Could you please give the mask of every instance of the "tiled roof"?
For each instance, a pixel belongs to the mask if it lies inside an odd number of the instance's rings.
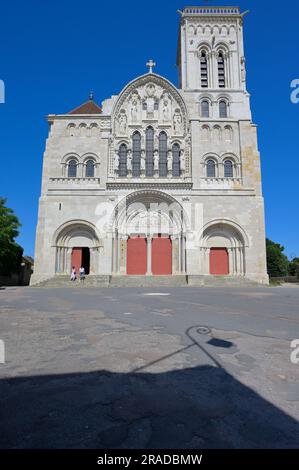
[[[100,114],[102,113],[102,109],[91,99],[90,99],[78,107],[67,113],[68,114],[78,114],[83,115],[96,114]]]

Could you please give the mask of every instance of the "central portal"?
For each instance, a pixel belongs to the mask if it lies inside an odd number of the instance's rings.
[[[170,237],[163,237],[159,235],[156,237],[150,237],[146,238],[142,236],[134,236],[129,238],[127,242],[127,275],[172,275],[172,243]]]

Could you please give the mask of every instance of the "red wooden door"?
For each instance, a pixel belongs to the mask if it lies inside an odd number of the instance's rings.
[[[172,275],[172,243],[170,238],[157,237],[152,240],[152,275]]]
[[[147,271],[147,243],[145,238],[135,237],[137,238],[129,238],[127,242],[127,275],[145,275]]]
[[[210,253],[210,274],[213,275],[228,275],[229,273],[229,261],[228,252],[226,248],[211,248]]]
[[[74,266],[75,267],[77,275],[79,274],[80,267],[82,266],[82,248],[73,248],[72,253],[71,266],[71,270]]]

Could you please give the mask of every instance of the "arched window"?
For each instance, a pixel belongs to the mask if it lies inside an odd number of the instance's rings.
[[[119,149],[119,176],[122,177],[126,177],[127,175],[127,147],[125,144],[121,144],[120,148]]]
[[[210,117],[209,102],[210,101],[204,100],[201,103],[201,117],[205,118],[209,118]]]
[[[174,177],[179,177],[181,172],[180,171],[180,148],[179,144],[174,144],[172,148],[172,153],[173,165],[172,172]]]
[[[76,128],[75,124],[72,123],[68,125],[68,131],[69,135],[73,137],[74,135],[75,137]]]
[[[227,108],[227,104],[226,101],[222,100],[219,103],[219,117],[222,118],[227,118],[228,116]]]
[[[148,127],[146,131],[146,176],[151,178],[154,174],[154,130],[152,127]]]
[[[226,160],[224,163],[224,177],[227,178],[232,178],[234,176],[233,167],[233,162],[230,160]]]
[[[159,176],[162,177],[166,177],[167,175],[167,135],[165,132],[161,132],[159,136]]]
[[[225,67],[224,56],[223,52],[219,52],[218,57],[218,77],[219,87],[221,88],[225,88]]]
[[[93,160],[88,160],[86,163],[86,167],[85,174],[87,178],[93,178],[95,173],[95,164]]]
[[[68,162],[68,176],[69,178],[73,178],[77,177],[77,161],[73,159]]]
[[[206,166],[206,170],[207,178],[215,178],[216,176],[216,164],[214,160],[208,160]]]
[[[133,135],[132,156],[132,176],[135,177],[140,177],[140,173],[141,155],[141,136],[139,132],[135,132]]]
[[[208,86],[208,68],[207,53],[204,51],[202,51],[200,59],[201,78],[201,87],[203,88],[207,88]]]

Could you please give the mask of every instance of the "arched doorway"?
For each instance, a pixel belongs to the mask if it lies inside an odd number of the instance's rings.
[[[113,249],[113,273],[127,275],[146,275],[150,276],[180,274],[185,272],[185,228],[184,213],[180,204],[170,196],[158,191],[136,191],[122,200],[115,209],[113,224],[114,228]]]
[[[81,266],[83,266],[87,275],[98,272],[99,241],[94,227],[90,223],[79,221],[71,221],[58,229],[55,237],[56,255],[55,270],[56,274],[69,274],[73,266],[76,268],[77,274]]]
[[[246,237],[243,233],[242,229],[227,221],[216,222],[214,223],[210,223],[204,230],[201,249],[201,257],[203,274],[221,276],[231,275],[232,276],[244,276],[246,272],[246,266],[245,249],[248,244]]]

